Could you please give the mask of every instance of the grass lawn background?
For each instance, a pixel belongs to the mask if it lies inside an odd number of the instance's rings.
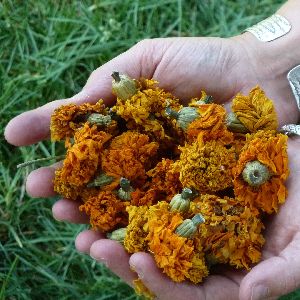
[[[74,225],[55,221],[51,214],[51,207],[56,199],[31,199],[26,195],[24,185],[25,179],[31,168],[17,170],[16,165],[24,161],[54,155],[57,145],[46,142],[27,147],[16,148],[4,142],[3,133],[5,125],[11,118],[24,111],[34,108],[52,100],[69,97],[78,92],[84,84],[92,70],[130,47],[140,40],[146,38],[180,36],[220,36],[225,37],[237,34],[247,27],[258,22],[273,13],[285,1],[279,0],[240,0],[236,1],[224,0],[167,0],[153,1],[148,0],[52,1],[41,0],[31,1],[16,1],[3,0],[0,4],[0,148],[0,299],[138,299],[130,288],[107,269],[86,256],[76,252],[74,245],[74,237],[86,226]],[[283,299],[300,299],[300,291],[296,291]]]

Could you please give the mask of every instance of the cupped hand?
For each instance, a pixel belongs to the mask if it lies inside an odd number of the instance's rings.
[[[151,255],[146,253],[137,253],[130,256],[119,243],[106,239],[100,234],[89,230],[81,233],[76,240],[76,245],[78,250],[89,254],[95,259],[103,263],[129,284],[138,276],[151,291],[161,300],[197,299],[201,300],[208,299],[220,300],[227,299],[253,300],[262,299],[275,299],[300,287],[300,200],[300,187],[298,183],[300,172],[300,154],[298,150],[300,146],[300,140],[289,140],[288,147],[290,174],[287,184],[289,194],[285,203],[281,206],[278,214],[270,216],[266,222],[266,229],[264,234],[266,241],[262,253],[262,261],[252,268],[250,272],[236,270],[224,267],[205,279],[203,283],[196,285],[185,283],[174,283],[158,269]]]
[[[56,100],[36,109],[22,114],[10,121],[5,130],[5,135],[8,142],[18,146],[32,144],[49,137],[49,126],[51,114],[56,107],[70,102],[74,103],[95,102],[102,97],[109,106],[114,99],[111,93],[111,72],[116,71],[125,73],[134,78],[144,77],[158,80],[161,87],[171,92],[184,101],[199,95],[202,89],[213,96],[216,102],[229,105],[232,97],[239,92],[248,93],[251,88],[258,84],[264,89],[267,95],[274,100],[280,124],[293,123],[297,120],[299,114],[283,71],[271,66],[270,56],[256,53],[253,41],[245,36],[228,39],[212,38],[177,38],[146,40],[139,43],[124,53],[94,71],[91,75],[82,91],[73,97],[65,100]],[[239,286],[242,299],[249,299],[253,282],[257,285],[255,279],[251,274],[259,274],[261,265],[266,264],[267,270],[263,267],[261,280],[271,280],[267,275],[271,269],[269,261],[273,259],[280,267],[285,261],[289,267],[287,271],[294,289],[297,280],[292,276],[290,262],[286,257],[280,258],[295,242],[291,238],[297,238],[295,232],[297,225],[291,226],[286,222],[296,222],[296,218],[291,218],[290,214],[295,213],[297,209],[295,192],[297,179],[290,179],[290,197],[278,215],[274,218],[272,228],[277,228],[276,234],[269,230],[264,255],[268,259],[258,265],[243,279],[244,274],[236,272],[228,271],[220,275],[211,275],[202,286],[193,286],[186,284],[174,284],[159,272],[150,256],[144,253],[133,254],[130,258],[130,263],[143,278],[144,282],[162,299],[183,299],[183,292],[185,298],[189,299],[188,295],[193,295],[201,299],[222,299],[228,298],[232,299],[232,295],[238,296]],[[129,257],[120,245],[108,240],[102,240],[101,234],[89,231],[81,234],[77,239],[77,246],[81,251],[90,252],[96,259],[105,260],[110,268],[130,284],[135,275],[129,268]],[[55,166],[47,168],[41,168],[32,172],[27,179],[27,192],[34,197],[48,197],[54,195],[52,182],[54,174]],[[87,217],[78,211],[78,203],[64,199],[57,202],[53,208],[54,218],[79,223],[87,222]],[[287,283],[284,287],[280,287],[284,293],[291,290]],[[289,230],[290,239],[282,232]],[[265,284],[268,288],[271,281]],[[294,149],[292,144],[290,152]],[[274,281],[279,277],[274,276]],[[291,165],[295,168],[295,162]]]

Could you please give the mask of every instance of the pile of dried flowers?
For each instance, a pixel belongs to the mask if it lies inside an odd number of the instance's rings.
[[[101,99],[97,104],[66,105],[56,109],[51,118],[51,136],[53,141],[65,140],[67,152],[61,168],[57,170],[54,182],[55,191],[66,198],[83,202],[79,209],[89,215],[92,229],[107,233],[108,237],[121,242],[129,253],[144,251],[152,253],[158,267],[175,282],[187,280],[198,284],[208,275],[211,266],[219,263],[248,269],[261,258],[261,249],[264,243],[262,232],[264,228],[261,218],[264,214],[277,213],[280,204],[286,200],[287,192],[284,183],[288,177],[287,136],[277,132],[277,119],[273,104],[259,87],[255,87],[248,96],[238,94],[233,100],[231,113],[227,113],[223,106],[212,102],[212,98],[203,92],[199,99],[192,99],[188,107],[182,106],[177,98],[157,86],[157,81],[145,79],[134,80],[125,75],[113,72],[112,92],[117,96],[117,103],[111,108],[106,108]],[[135,281],[137,291],[148,293],[141,280]]]

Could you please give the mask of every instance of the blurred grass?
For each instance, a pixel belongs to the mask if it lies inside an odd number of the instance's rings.
[[[46,141],[33,146],[16,149],[5,142],[3,136],[4,127],[11,118],[24,111],[34,108],[52,100],[68,97],[78,92],[85,82],[92,70],[127,49],[139,40],[146,38],[174,36],[230,36],[238,33],[248,26],[255,23],[272,14],[283,1],[267,0],[197,0],[162,0],[158,1],[140,0],[67,1],[44,0],[32,1],[16,1],[3,0],[0,4],[0,163],[0,299],[138,299],[130,288],[104,267],[94,262],[87,256],[77,253],[74,247],[74,237],[85,227],[54,221],[51,215],[51,207],[56,199],[31,199],[25,194],[24,179],[31,169],[16,170],[15,166],[21,162],[39,157],[47,157],[55,154],[55,146]],[[300,299],[300,292],[297,291],[283,299]]]

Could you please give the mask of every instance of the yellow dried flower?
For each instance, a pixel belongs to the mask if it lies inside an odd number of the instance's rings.
[[[51,135],[51,141],[59,141],[64,139],[68,139],[73,136],[75,130],[81,127],[86,121],[89,114],[94,113],[102,113],[106,110],[102,100],[101,100],[94,104],[85,103],[81,105],[69,104],[61,106],[55,110],[51,117],[50,127]]]
[[[251,132],[255,132],[259,130],[276,130],[278,125],[276,113],[273,103],[270,99],[267,98],[263,90],[258,86],[257,86],[250,91],[249,96],[245,96],[241,94],[239,94],[233,99],[232,104],[232,110],[236,116],[245,127]]]
[[[123,202],[117,199],[114,193],[107,191],[100,191],[97,195],[89,198],[84,204],[79,207],[80,211],[84,212],[90,216],[90,223],[94,230],[98,230],[102,232],[109,232],[113,230],[117,227],[125,227],[128,222],[128,216],[126,212],[126,207],[130,202]]]
[[[232,169],[236,163],[235,152],[233,148],[228,149],[222,144],[215,141],[211,141],[203,144],[201,141],[197,141],[192,144],[184,147],[180,147],[181,151],[180,159],[177,163],[180,173],[180,180],[183,186],[193,188],[202,193],[205,192],[214,192],[225,189],[232,186]]]
[[[145,240],[147,235],[147,232],[145,226],[148,220],[148,216],[147,214],[148,210],[148,206],[142,206],[136,207],[138,206],[129,205],[126,209],[129,215],[129,223],[127,227],[126,235],[124,241],[124,247],[129,253],[133,253],[147,250],[147,244]]]
[[[232,143],[233,139],[233,135],[227,128],[225,124],[226,111],[224,107],[216,104],[204,104],[199,106],[198,110],[201,117],[197,119],[190,124],[187,129],[187,137],[188,141],[195,141],[197,138],[203,140],[203,141],[218,140],[218,142],[223,143],[226,145]]]

